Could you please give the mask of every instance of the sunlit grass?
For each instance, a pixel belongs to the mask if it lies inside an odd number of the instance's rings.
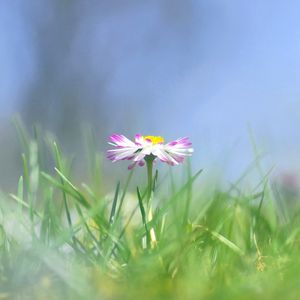
[[[87,161],[90,177],[89,183],[79,184],[75,179],[77,175],[72,173],[72,158],[64,155],[54,140],[36,130],[32,137],[17,123],[17,128],[22,146],[23,173],[16,185],[16,192],[11,195],[1,194],[0,231],[0,299],[298,299],[300,294],[300,220],[297,205],[290,209],[288,196],[269,182],[268,175],[262,173],[260,184],[246,192],[239,187],[239,180],[228,189],[206,188],[202,183],[201,170],[192,175],[190,168],[183,170],[187,176],[183,182],[173,179],[171,173],[163,179],[156,173],[155,180],[153,220],[147,222],[143,210],[147,190],[146,183],[137,188],[133,183],[135,171],[126,171],[113,191],[109,192],[103,186],[101,176],[101,157],[91,142],[87,143],[88,155]],[[156,232],[157,244],[151,247],[144,242],[150,227]],[[162,193],[164,185],[170,186],[166,192]]]

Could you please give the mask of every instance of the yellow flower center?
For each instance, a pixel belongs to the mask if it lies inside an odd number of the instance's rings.
[[[164,138],[160,136],[143,136],[144,141],[145,140],[149,140],[148,141],[150,140],[152,143],[153,144],[160,144],[164,143]]]

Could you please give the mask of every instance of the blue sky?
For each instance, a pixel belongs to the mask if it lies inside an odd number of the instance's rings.
[[[270,160],[283,168],[299,166],[300,90],[300,1],[231,1],[213,0],[209,1],[186,1],[187,5],[177,9],[165,0],[166,10],[160,1],[148,3],[135,1],[121,8],[112,6],[106,1],[108,13],[99,15],[96,10],[88,14],[83,12],[77,34],[73,41],[68,62],[76,71],[83,63],[88,71],[86,75],[91,82],[106,73],[109,78],[106,88],[107,109],[113,120],[109,126],[109,131],[132,133],[136,131],[164,135],[169,139],[188,134],[194,142],[196,150],[195,159],[200,165],[222,166],[221,162],[230,161],[229,173],[238,174],[248,164],[252,156],[248,128],[251,127],[261,148],[269,153]],[[38,59],[35,41],[35,28],[30,21],[30,8],[39,22],[53,17],[53,12],[48,12],[46,3],[37,7],[33,1],[7,1],[0,2],[0,102],[1,106],[0,119],[8,120],[11,114],[20,110],[19,104],[24,100],[24,94],[37,75]],[[91,84],[91,94],[97,94],[97,84]],[[133,123],[130,128],[126,127],[128,117]]]

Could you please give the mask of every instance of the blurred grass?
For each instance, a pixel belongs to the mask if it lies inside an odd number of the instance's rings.
[[[152,222],[146,223],[143,211],[143,203],[146,192],[145,186],[138,187],[138,194],[129,191],[136,189],[130,185],[134,172],[127,172],[127,178],[121,180],[111,194],[105,195],[101,171],[101,155],[96,151],[91,130],[86,136],[87,162],[91,183],[78,184],[73,182],[72,158],[64,155],[55,141],[49,136],[36,129],[32,137],[21,125],[19,121],[15,123],[23,149],[22,159],[23,171],[13,195],[0,194],[0,299],[298,299],[300,294],[300,227],[299,210],[296,205],[290,210],[288,197],[268,180],[268,172],[264,173],[260,167],[261,177],[260,184],[251,190],[245,191],[239,187],[240,179],[227,190],[204,188],[201,183],[201,170],[193,175],[188,163],[185,182],[177,182],[169,173],[170,194],[163,197],[159,190],[159,175],[155,175],[155,209]],[[143,247],[148,228],[154,228],[158,242],[156,248]],[[51,152],[53,166],[48,169],[45,158]],[[252,165],[258,165],[258,157]]]

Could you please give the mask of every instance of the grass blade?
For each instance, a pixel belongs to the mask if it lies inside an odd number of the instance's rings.
[[[114,198],[113,200],[112,207],[109,220],[109,224],[112,225],[114,223],[115,219],[116,208],[118,199],[119,190],[120,186],[120,182],[118,182],[115,192]]]

